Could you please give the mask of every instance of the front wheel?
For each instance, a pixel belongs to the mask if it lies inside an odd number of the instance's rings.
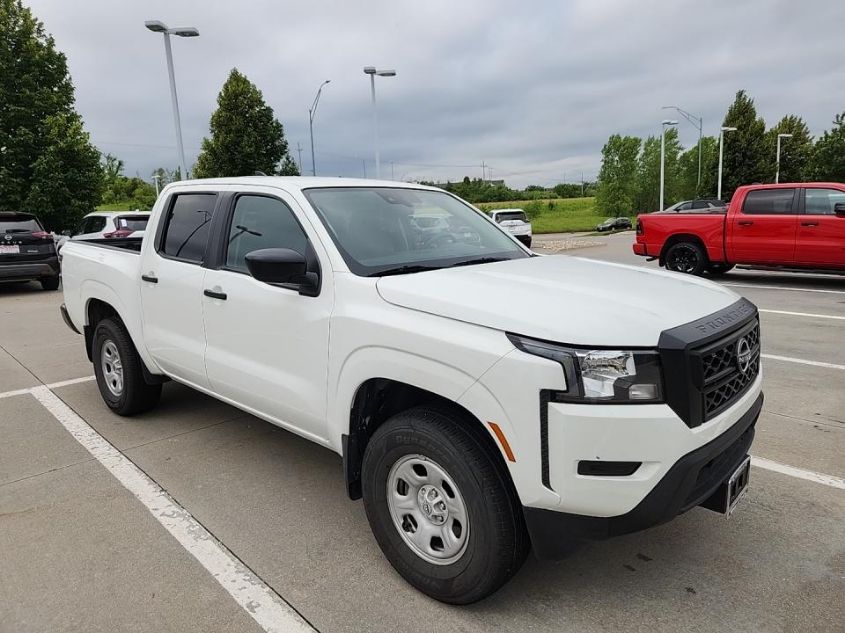
[[[664,260],[667,270],[695,275],[701,275],[707,267],[707,257],[701,246],[693,242],[680,242],[671,246],[666,253]]]
[[[530,546],[517,496],[505,467],[478,423],[447,411],[420,407],[398,414],[379,427],[367,445],[362,468],[363,497],[366,513],[376,540],[390,563],[404,579],[419,590],[435,599],[452,604],[467,604],[480,600],[496,591],[520,568]]]

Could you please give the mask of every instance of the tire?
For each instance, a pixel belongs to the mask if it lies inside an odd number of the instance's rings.
[[[133,343],[123,324],[113,318],[105,318],[97,324],[93,337],[92,354],[96,380],[102,397],[107,406],[118,414],[124,416],[130,416],[151,409],[159,402],[161,391],[161,384],[149,385],[144,381],[141,360]]]
[[[519,570],[530,547],[518,497],[498,451],[475,420],[464,420],[461,415],[445,409],[418,407],[395,415],[376,430],[366,448],[362,468],[363,495],[365,510],[375,538],[389,562],[408,583],[434,599],[451,604],[468,604],[483,599],[497,590]]]
[[[674,244],[668,249],[664,258],[666,269],[672,271],[695,275],[700,275],[704,272],[708,265],[707,257],[701,246],[694,242],[679,242]]]
[[[48,291],[54,291],[58,289],[60,283],[60,279],[57,275],[56,277],[45,278],[40,280],[41,285],[43,290]]]
[[[732,270],[736,266],[733,264],[709,264],[707,271],[711,276],[720,276],[725,274]]]

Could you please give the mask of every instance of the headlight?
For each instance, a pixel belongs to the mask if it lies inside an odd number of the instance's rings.
[[[620,350],[572,348],[508,333],[509,340],[521,351],[561,363],[566,383],[565,389],[554,392],[554,401],[598,403],[603,402],[626,403],[654,403],[663,401],[662,379],[658,353],[653,350]]]

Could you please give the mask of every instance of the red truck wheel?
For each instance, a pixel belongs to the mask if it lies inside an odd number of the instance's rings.
[[[679,242],[670,247],[665,256],[665,267],[669,270],[688,274],[701,275],[707,267],[708,262],[707,257],[702,247],[693,242]]]

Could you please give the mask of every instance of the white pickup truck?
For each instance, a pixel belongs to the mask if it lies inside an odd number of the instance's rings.
[[[348,495],[363,500],[375,538],[392,565],[410,583],[435,599],[458,604],[474,602],[494,592],[517,571],[531,547],[540,558],[562,557],[577,541],[605,538],[657,525],[700,504],[729,515],[748,483],[748,452],[762,403],[759,325],[756,307],[725,288],[698,278],[572,257],[535,255],[483,214],[449,193],[424,186],[348,179],[251,177],[183,182],[166,186],[154,208],[144,240],[71,241],[64,247],[64,317],[69,327],[83,334],[103,400],[116,413],[127,416],[155,406],[164,381],[174,379],[342,454]]]

